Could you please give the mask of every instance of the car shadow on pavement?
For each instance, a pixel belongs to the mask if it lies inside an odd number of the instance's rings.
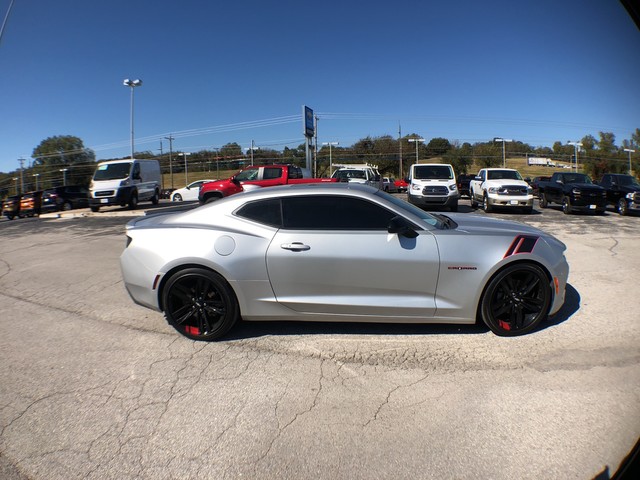
[[[554,315],[550,317],[535,330],[532,333],[546,329],[550,327],[556,326],[566,321],[580,309],[580,304],[581,298],[579,292],[571,285],[567,283],[564,303],[560,310]]]
[[[432,324],[375,323],[345,322],[315,322],[271,321],[260,322],[241,321],[225,336],[224,340],[240,340],[268,336],[305,335],[401,335],[422,335],[485,334],[491,331],[480,321],[472,325]],[[570,318],[580,308],[580,294],[568,283],[564,304],[560,310],[537,328],[531,334],[562,323]]]

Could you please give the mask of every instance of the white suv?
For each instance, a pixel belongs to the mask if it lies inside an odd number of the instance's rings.
[[[447,164],[415,164],[411,166],[409,174],[409,186],[407,192],[409,202],[420,207],[440,206],[447,207],[454,212],[458,210],[458,204],[459,194],[456,181],[455,174],[451,165]]]

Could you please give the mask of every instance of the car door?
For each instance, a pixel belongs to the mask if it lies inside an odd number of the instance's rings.
[[[328,196],[283,197],[283,228],[277,232],[267,251],[267,270],[277,301],[298,312],[334,315],[384,317],[405,317],[406,320],[433,317],[435,310],[435,296],[439,267],[438,249],[433,234],[422,230],[417,237],[412,239],[387,232],[389,222],[396,214],[380,205],[366,200],[350,197]]]

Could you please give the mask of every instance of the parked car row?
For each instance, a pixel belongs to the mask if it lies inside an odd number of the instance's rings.
[[[69,210],[77,208],[87,208],[89,204],[89,192],[87,188],[79,185],[67,185],[39,191],[28,192],[20,195],[15,195],[7,197],[2,205],[2,214],[10,220],[17,218],[32,217],[44,213]]]

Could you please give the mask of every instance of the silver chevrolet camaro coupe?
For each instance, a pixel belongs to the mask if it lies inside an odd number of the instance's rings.
[[[182,334],[196,340],[220,339],[239,320],[277,320],[473,324],[480,318],[496,335],[511,336],[528,333],[563,305],[569,268],[564,255],[565,245],[547,233],[527,225],[470,214],[435,215],[429,213],[374,188],[355,184],[311,184],[267,188],[240,194],[182,213],[156,215],[135,219],[127,225],[127,246],[120,258],[125,286],[135,303],[164,313],[169,324]]]

